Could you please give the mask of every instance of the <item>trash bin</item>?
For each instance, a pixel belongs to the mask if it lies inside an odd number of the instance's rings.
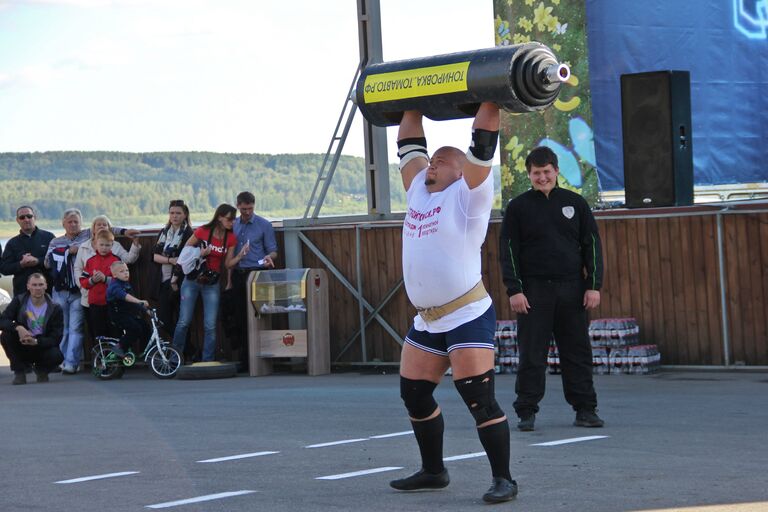
[[[302,357],[307,359],[307,370],[309,375],[330,374],[330,353],[328,319],[328,285],[326,272],[321,269],[296,269],[267,270],[250,272],[246,287],[251,307],[248,317],[249,374],[253,377],[272,374],[272,358],[286,358]],[[278,315],[288,316],[288,329],[272,328],[273,318]]]

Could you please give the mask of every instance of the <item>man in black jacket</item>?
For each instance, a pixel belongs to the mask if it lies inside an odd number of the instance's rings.
[[[31,206],[22,206],[17,209],[16,218],[20,228],[20,233],[8,241],[0,261],[0,273],[7,275],[13,275],[13,296],[19,295],[25,292],[28,277],[35,272],[47,276],[47,271],[44,266],[45,257],[50,242],[54,237],[53,233],[37,228],[35,224],[35,212]]]
[[[37,382],[48,382],[48,374],[64,360],[59,345],[63,332],[63,311],[46,293],[46,280],[41,273],[35,273],[28,277],[26,293],[15,296],[0,316],[1,343],[10,362],[14,376],[13,385],[26,384],[26,375],[25,371],[28,366],[33,366],[37,376]]]
[[[539,409],[538,404],[545,394],[546,361],[550,339],[554,336],[559,352],[565,398],[576,412],[574,426],[603,427],[603,422],[596,414],[597,400],[592,377],[592,357],[588,329],[587,310],[599,306],[603,267],[600,239],[596,223],[587,202],[577,193],[558,187],[557,180],[559,172],[557,157],[548,147],[537,147],[526,158],[526,168],[533,188],[510,201],[505,213],[500,238],[500,256],[504,281],[512,310],[518,314],[519,365],[516,384],[517,399],[513,405],[519,418],[518,429],[522,431],[534,431],[535,414]]]

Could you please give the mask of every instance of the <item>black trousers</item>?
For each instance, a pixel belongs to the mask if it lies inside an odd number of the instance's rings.
[[[249,304],[246,295],[246,286],[251,270],[234,269],[232,273],[231,310],[233,314],[231,323],[229,324],[228,335],[232,348],[237,348],[240,352],[240,361],[248,361],[247,318],[249,311]]]
[[[538,404],[544,396],[549,342],[553,334],[558,348],[565,400],[576,410],[593,409],[598,405],[592,377],[592,354],[588,331],[588,317],[582,302],[586,288],[582,280],[562,281],[553,281],[542,279],[526,279],[522,286],[531,308],[527,314],[518,314],[519,365],[515,389],[518,397],[513,406],[520,417],[539,410]]]
[[[144,348],[144,342],[148,339],[150,334],[148,323],[141,318],[123,313],[117,312],[110,310],[110,319],[115,326],[123,331],[123,333],[119,340],[120,347],[124,350],[131,348],[135,349],[137,354]]]
[[[36,371],[47,373],[51,371],[62,362],[64,358],[58,346],[46,347],[22,345],[15,329],[1,333],[0,342],[10,362],[12,372],[24,372],[27,366],[34,365]]]
[[[165,335],[165,339],[171,340],[174,334],[179,312],[179,291],[174,291],[171,287],[170,279],[161,283],[159,288],[158,307],[158,317],[164,326],[160,327]]]
[[[95,344],[95,338],[102,336],[109,336],[113,333],[110,328],[108,312],[108,305],[103,305],[89,304],[88,308],[85,309],[87,317],[88,326],[92,339]]]

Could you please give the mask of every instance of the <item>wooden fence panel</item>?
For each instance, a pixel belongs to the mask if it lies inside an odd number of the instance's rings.
[[[768,363],[768,342],[768,302],[766,298],[768,287],[768,213],[737,213],[724,215],[723,222],[725,234],[725,270],[727,277],[727,299],[730,333],[731,362],[738,365],[764,365]]]
[[[640,325],[642,342],[658,344],[664,364],[687,365],[724,365],[718,246],[718,210],[702,213],[700,209],[687,216],[643,216],[641,211],[596,213],[603,243],[605,274],[601,305],[590,317],[635,317]],[[768,204],[760,211],[722,213],[723,247],[731,363],[750,365],[768,365]],[[375,309],[402,277],[400,224],[396,222],[366,223],[359,227],[363,296]],[[350,342],[360,326],[357,298],[329,271],[331,361],[362,362],[359,336]],[[338,225],[302,231],[353,286],[357,287],[355,225]],[[513,319],[501,277],[498,240],[501,222],[496,218],[491,221],[482,251],[483,280],[495,304],[498,319]],[[371,320],[365,332],[367,361],[398,362],[401,347],[376,320]],[[139,296],[148,297],[157,274],[151,257],[154,235],[141,237],[142,253],[138,262],[131,266],[133,282]],[[402,286],[379,314],[403,338],[415,313]],[[326,268],[319,258],[303,245],[302,254],[304,267]],[[191,329],[191,344],[197,348],[202,342],[202,323],[198,317]],[[228,341],[220,334],[219,357],[231,355]],[[284,250],[282,229],[278,227],[278,240],[282,262]],[[685,213],[685,207],[671,210]]]

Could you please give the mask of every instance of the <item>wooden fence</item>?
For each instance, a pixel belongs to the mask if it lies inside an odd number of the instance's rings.
[[[601,307],[592,313],[592,318],[635,317],[640,325],[641,342],[658,344],[664,365],[768,365],[768,203],[755,203],[723,209],[716,207],[694,207],[667,209],[606,211],[596,213],[603,243],[605,270]],[[302,266],[325,268],[329,275],[331,361],[348,363],[399,362],[400,345],[391,332],[404,336],[415,313],[402,286],[400,222],[377,222],[360,224],[343,224],[299,229],[309,243],[302,243]],[[500,218],[492,219],[482,253],[484,282],[495,303],[498,319],[515,318],[509,308],[498,261]],[[135,271],[141,276],[149,275],[151,237],[143,238],[144,254]],[[221,335],[220,357],[230,356],[229,341]],[[284,229],[278,225],[278,241],[282,256]],[[143,276],[137,284],[140,292],[150,286]],[[359,327],[366,321],[364,350]],[[354,296],[359,289],[368,309]],[[191,341],[200,344],[199,326]],[[369,309],[377,310],[378,318],[372,318]],[[726,304],[725,316],[720,305]]]

